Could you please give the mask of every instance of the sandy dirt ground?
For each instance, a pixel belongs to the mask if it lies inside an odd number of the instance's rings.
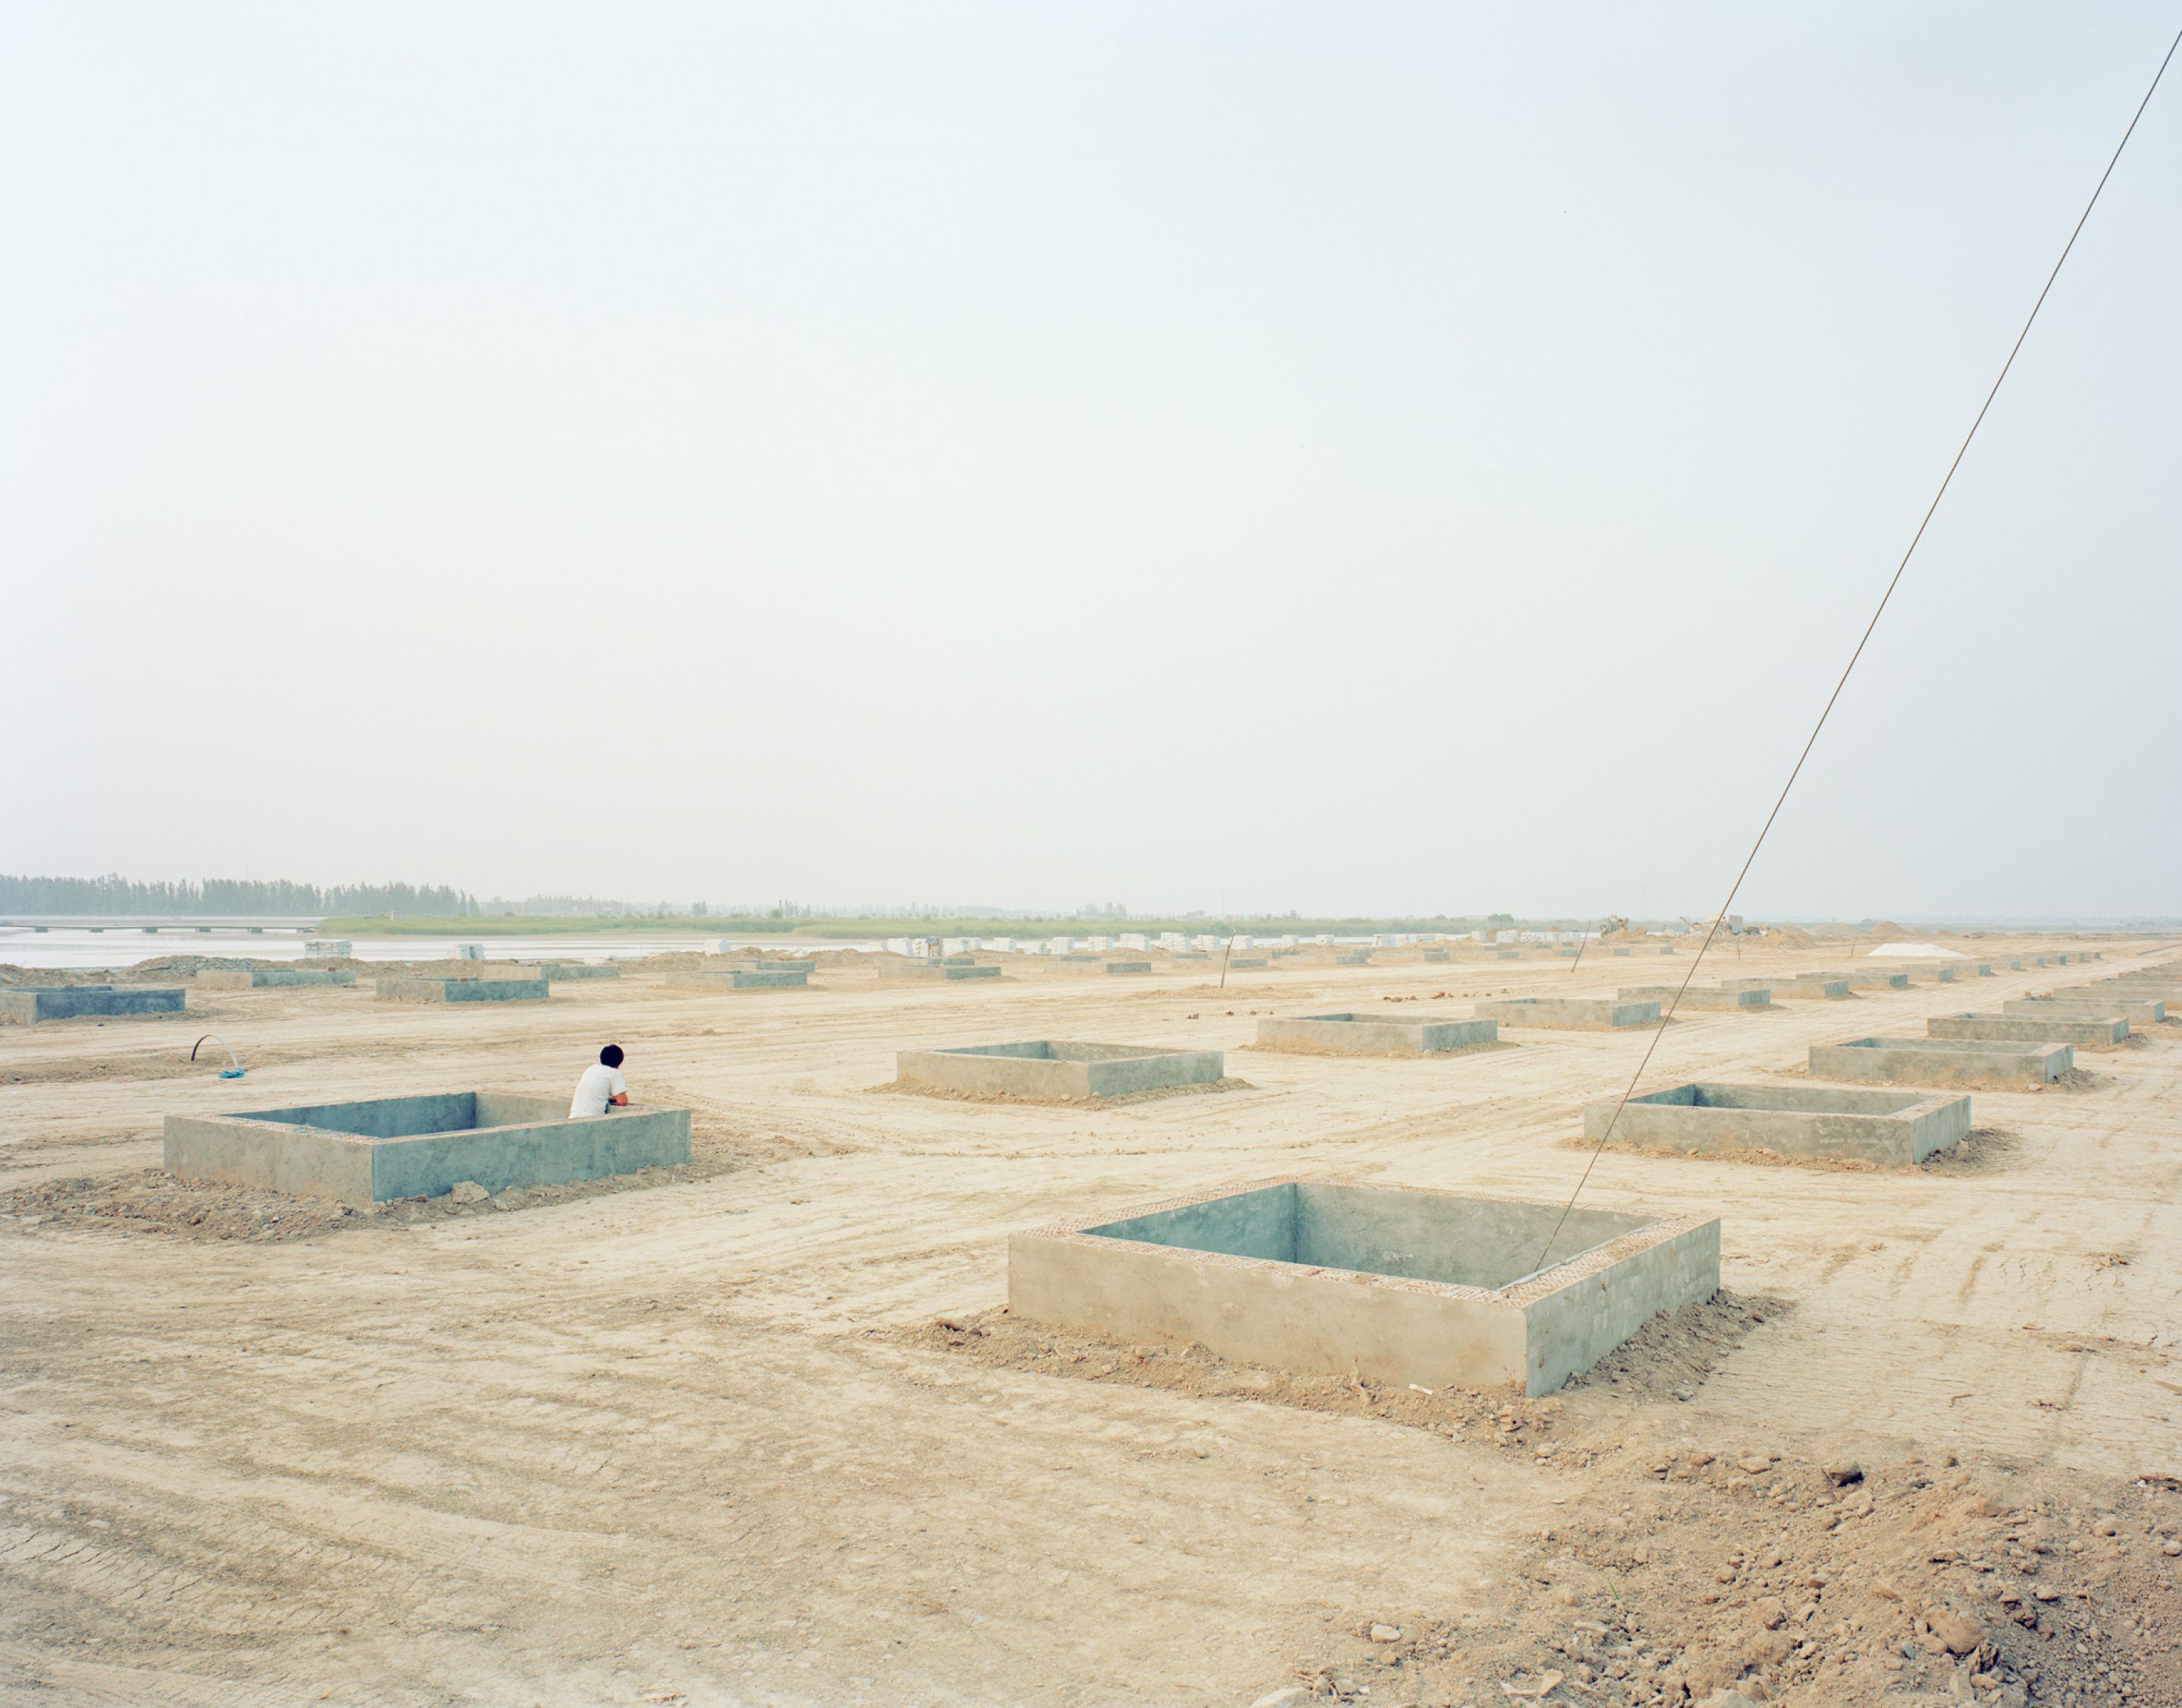
[[[1646,1036],[1503,1028],[1509,1047],[1423,1062],[1288,1056],[1250,1048],[1256,1015],[1343,1009],[1463,1014],[1483,994],[1589,994],[1679,975],[1686,959],[1414,964],[1414,950],[1365,968],[1276,965],[1214,988],[1202,965],[1130,980],[1038,972],[969,985],[902,984],[828,959],[809,991],[689,992],[648,974],[557,987],[548,1004],[454,1009],[380,1003],[358,987],[191,994],[186,1018],[0,1028],[0,1700],[38,1704],[1681,1704],[1730,1685],[1776,1703],[2182,1703],[2182,1023],[2168,1022],[2042,1093],[1980,1093],[1965,1154],[1900,1174],[1606,1152],[1587,1202],[1724,1219],[1723,1297],[1666,1320],[1562,1396],[1389,1392],[1039,1330],[1005,1313],[1006,1234],[1083,1213],[1288,1172],[1558,1198],[1581,1175],[1580,1105],[1622,1089]],[[157,1173],[163,1114],[463,1088],[559,1089],[612,1039],[639,1097],[695,1110],[694,1165],[579,1190],[358,1215],[252,1193],[183,1191]],[[977,1103],[889,1093],[894,1049],[1040,1036],[1227,1049],[1227,1086],[1111,1108]],[[2073,966],[1674,1021],[1647,1081],[1796,1076],[1810,1042],[1922,1031],[1924,1020],[2075,980]],[[1726,948],[1702,980],[1841,965],[1838,953]],[[233,1042],[250,1074],[224,1082],[182,1060],[205,1030]],[[2109,943],[2088,976],[2122,970],[2153,946]]]

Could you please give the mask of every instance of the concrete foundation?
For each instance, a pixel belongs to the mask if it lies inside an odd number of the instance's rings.
[[[1651,986],[1621,988],[1616,994],[1622,1002],[1654,1002],[1663,1014],[1679,995],[1678,1009],[1701,1010],[1746,1010],[1771,1007],[1769,988],[1721,988],[1692,987],[1684,991],[1675,986]]]
[[[937,962],[883,963],[879,966],[880,977],[944,981],[1000,977],[1002,969],[996,965],[961,965]]]
[[[1393,1385],[1520,1386],[1530,1395],[1550,1393],[1618,1347],[1655,1314],[1709,1298],[1719,1288],[1720,1224],[1716,1218],[1666,1218],[1580,1207],[1569,1213],[1546,1269],[1536,1268],[1561,1205],[1292,1178],[1252,1183],[1016,1235],[1010,1239],[1009,1307],[1013,1315],[1133,1340],[1201,1345],[1221,1357],[1306,1374],[1356,1375]]]
[[[1607,1030],[1658,1024],[1663,1007],[1657,1000],[1620,1001],[1617,999],[1521,998],[1481,1000],[1474,1004],[1476,1014],[1505,1025],[1552,1029]]]
[[[1368,949],[1337,954],[1334,964],[1337,965],[1364,965],[1371,964],[1374,953]]]
[[[548,997],[548,986],[543,979],[442,979],[403,976],[376,979],[374,993],[378,999],[415,1003],[452,1004],[502,1002],[546,1001]]]
[[[1699,1153],[1750,1149],[1907,1167],[1959,1141],[1970,1130],[1971,1100],[1967,1097],[1898,1092],[1689,1083],[1630,1098],[1615,1120],[1616,1099],[1608,1098],[1585,1105],[1585,1136],[1595,1145],[1606,1138],[1609,1122],[1617,1140]]]
[[[1216,1051],[1173,1051],[1153,1047],[1040,1040],[983,1046],[897,1053],[897,1086],[965,1096],[1072,1102],[1182,1086],[1216,1083],[1224,1075],[1224,1054]]]
[[[575,963],[548,961],[539,964],[539,975],[549,981],[570,981],[598,979],[619,978],[622,970],[617,963]]]
[[[1422,952],[1422,960],[1428,964],[1448,963],[1450,959],[1449,952],[1443,948],[1426,948]]]
[[[1152,965],[1148,961],[1113,961],[1105,963],[1104,970],[1107,974],[1128,976],[1149,974],[1152,971]]]
[[[2073,1047],[2064,1044],[2005,1042],[1929,1038],[1875,1037],[1808,1047],[1808,1072],[1815,1078],[1878,1083],[1970,1088],[2010,1089],[2050,1083],[2074,1066]]]
[[[2154,1025],[2164,1020],[2167,1005],[2159,1000],[2132,1000],[2088,998],[2036,998],[2006,1000],[2001,1004],[2004,1015],[2035,1018],[2050,1014],[2057,1018],[2120,1018],[2137,1025]]]
[[[1296,1053],[1381,1056],[1423,1056],[1498,1041],[1498,1023],[1493,1020],[1395,1019],[1368,1014],[1334,1014],[1297,1018],[1262,1018],[1256,1036],[1259,1047]]]
[[[33,1024],[80,1018],[134,1018],[185,1012],[186,993],[182,987],[116,987],[97,984],[58,987],[19,987],[0,988],[0,1023]]]
[[[1227,964],[1231,970],[1240,970],[1266,968],[1270,963],[1266,958],[1249,957],[1233,959]]]
[[[195,975],[192,983],[202,989],[236,990],[254,988],[313,986],[354,985],[357,976],[352,971],[280,967],[202,970]]]
[[[682,988],[716,991],[807,987],[807,972],[800,970],[760,970],[753,968],[730,968],[717,970],[699,970],[674,976],[671,981]]]
[[[1846,981],[1852,989],[1907,989],[1910,983],[1909,976],[1906,972],[1871,970],[1857,970],[1846,975]]]
[[[1966,1014],[1927,1020],[1927,1031],[1931,1037],[2002,1042],[2067,1043],[2077,1047],[2113,1048],[2129,1036],[2129,1021],[2118,1018],[2020,1017]]]
[[[167,1116],[164,1123],[163,1166],[182,1178],[329,1197],[359,1208],[394,1198],[442,1195],[460,1181],[473,1181],[490,1191],[590,1179],[689,1161],[689,1115],[687,1110],[634,1105],[592,1119],[567,1119],[568,1097],[480,1091],[400,1097],[217,1116]]]
[[[1767,989],[1775,1000],[1837,1000],[1849,998],[1852,991],[1846,976],[1819,977],[1800,976],[1792,978],[1737,978],[1724,981],[1724,987],[1733,989]]]
[[[2140,976],[2124,979],[2103,980],[2085,984],[2055,987],[2050,993],[2057,997],[2097,998],[2119,997],[2140,1000],[2157,1000],[2171,1005],[2182,1002],[2182,981]]]

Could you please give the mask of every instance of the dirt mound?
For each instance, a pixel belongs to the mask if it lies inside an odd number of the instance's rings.
[[[1752,1700],[1814,1704],[1975,1700],[1996,1708],[2128,1694],[2135,1704],[2182,1704],[2168,1622],[2182,1613],[2182,1589],[2167,1547],[2182,1553],[2182,1492],[2166,1480],[2140,1482],[2104,1501],[2056,1476],[2053,1493],[1996,1465],[1974,1476],[1949,1456],[1882,1467],[1802,1457],[1790,1442],[1631,1439],[1636,1421],[1663,1400],[1686,1401],[1748,1334],[1791,1308],[1785,1300],[1722,1293],[1710,1303],[1660,1316],[1559,1396],[1528,1401],[1511,1390],[1396,1389],[1350,1377],[1304,1377],[1227,1363],[1196,1346],[1138,1346],[1028,1323],[1001,1309],[942,1318],[892,1337],[910,1345],[1020,1371],[1375,1418],[1487,1445],[1536,1466],[1587,1471],[1585,1489],[1553,1526],[1524,1545],[1513,1573],[1515,1617],[1361,1622],[1331,1654],[1303,1661],[1291,1676],[1314,1700],[1458,1704],[1548,1698],[1625,1707],[1692,1708],[1729,1685]],[[1187,1437],[1163,1451],[1202,1454],[1207,1448]]]

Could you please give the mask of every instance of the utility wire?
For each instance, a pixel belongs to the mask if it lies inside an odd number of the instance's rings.
[[[1653,1055],[1664,1031],[1713,941],[1824,727],[1894,594],[1913,555],[2073,248],[2178,48],[2182,47],[2182,31],[2178,31],[2053,267],[2008,357],[1957,452],[1787,778],[1689,968],[1667,1007],[1583,1172],[1532,1268],[1534,1273],[1545,1268],[1548,1256]]]

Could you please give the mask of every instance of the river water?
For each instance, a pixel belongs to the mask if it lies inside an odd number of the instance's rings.
[[[306,937],[285,932],[254,934],[241,927],[161,926],[154,932],[124,925],[100,930],[55,926],[41,932],[26,926],[0,926],[0,963],[28,969],[122,969],[158,956],[186,953],[277,961],[304,958]],[[458,942],[479,942],[489,960],[618,959],[667,952],[701,952],[712,942],[778,951],[880,948],[877,942],[813,940],[775,934],[740,937],[701,933],[649,932],[634,935],[508,937],[350,937],[354,958],[368,961],[430,960],[452,958]]]

